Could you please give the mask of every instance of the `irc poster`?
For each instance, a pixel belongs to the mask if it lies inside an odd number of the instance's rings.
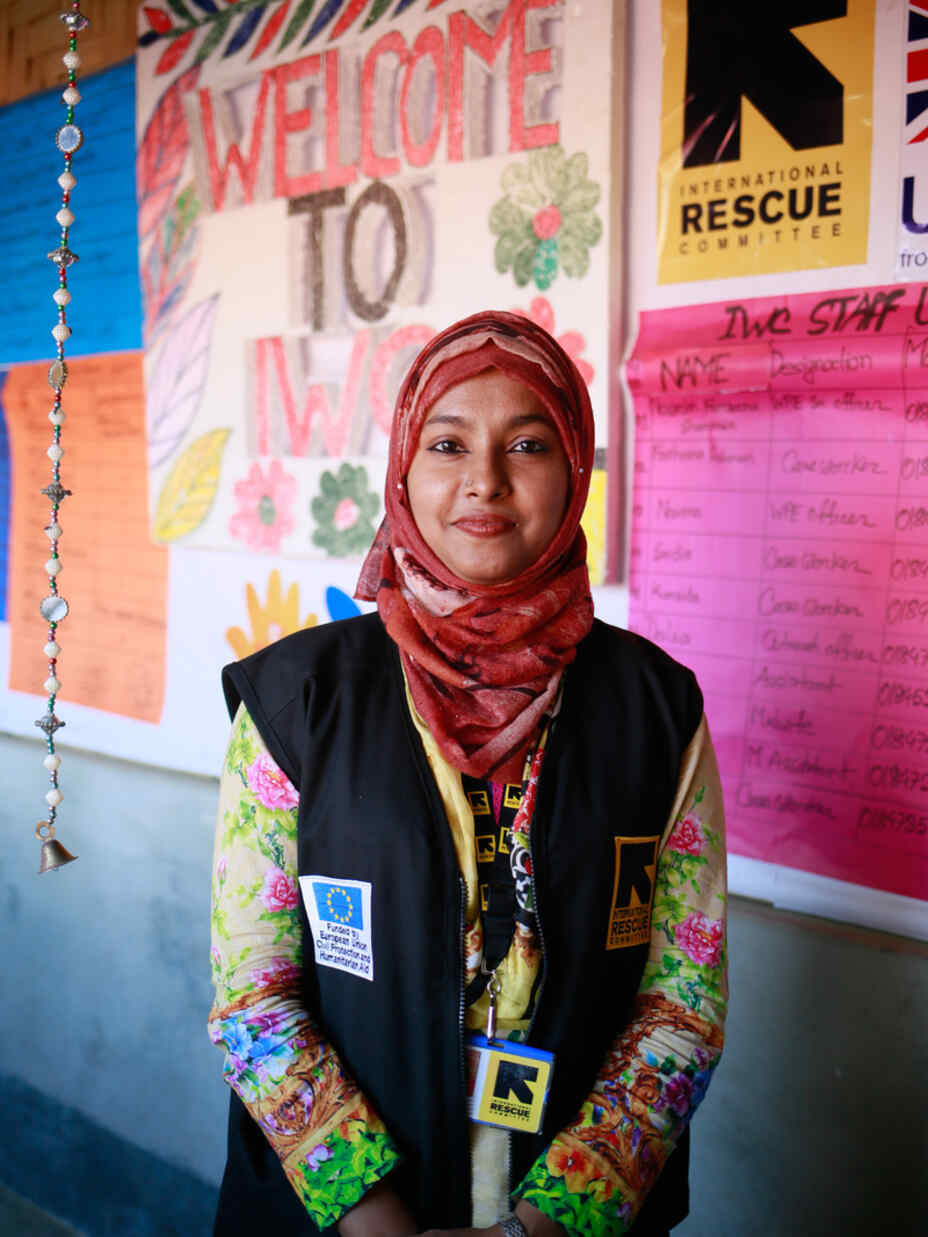
[[[833,0],[783,5],[730,6],[710,0],[662,0],[663,62],[661,154],[658,172],[658,281],[663,284],[863,263],[867,258],[870,187],[875,0]]]

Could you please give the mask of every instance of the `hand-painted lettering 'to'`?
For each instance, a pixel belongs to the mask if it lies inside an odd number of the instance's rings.
[[[395,296],[406,265],[408,246],[407,230],[401,203],[398,194],[382,181],[373,181],[357,198],[350,209],[347,218],[342,262],[345,293],[352,311],[363,321],[372,322],[380,320],[386,315]],[[370,287],[376,275],[377,231],[371,220],[365,221],[361,218],[370,206],[381,206],[386,210],[388,223],[393,232],[394,248],[393,267],[378,297],[374,300],[364,293],[357,273],[359,267],[366,274],[365,283]]]

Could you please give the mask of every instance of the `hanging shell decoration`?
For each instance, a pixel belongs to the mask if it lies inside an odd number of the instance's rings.
[[[55,837],[55,818],[63,797],[59,783],[60,758],[56,750],[55,733],[66,724],[56,716],[55,707],[61,684],[58,675],[58,660],[61,652],[58,629],[70,610],[67,602],[58,591],[58,578],[63,568],[58,545],[63,532],[60,520],[60,506],[71,493],[61,482],[61,463],[64,453],[61,441],[65,412],[61,404],[68,373],[63,349],[72,332],[65,313],[72,297],[67,285],[67,270],[79,257],[70,249],[70,230],[74,222],[70,196],[77,182],[72,169],[73,157],[83,143],[83,133],[74,120],[76,106],[82,99],[75,80],[82,61],[77,50],[78,36],[90,23],[80,11],[80,0],[74,0],[69,9],[59,15],[68,33],[68,48],[62,59],[67,72],[67,85],[61,97],[66,110],[64,122],[55,134],[55,145],[63,156],[64,167],[57,180],[62,192],[61,207],[55,217],[61,233],[58,246],[46,255],[58,269],[58,285],[52,296],[57,309],[57,321],[51,332],[56,344],[57,356],[48,369],[48,380],[55,397],[49,416],[54,438],[46,453],[51,463],[52,480],[42,491],[51,504],[50,518],[44,529],[50,545],[49,557],[43,566],[48,579],[48,593],[40,603],[40,613],[48,628],[43,652],[48,659],[48,675],[42,687],[49,697],[45,714],[34,723],[45,735],[47,751],[43,761],[51,786],[45,795],[47,816],[36,825],[35,834],[42,844],[39,874],[59,868],[75,859]]]

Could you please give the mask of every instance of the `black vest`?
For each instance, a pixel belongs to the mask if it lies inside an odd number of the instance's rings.
[[[370,882],[374,979],[368,980],[328,967],[316,967],[304,909],[304,1000],[404,1153],[404,1163],[389,1179],[412,1207],[422,1229],[469,1226],[471,1186],[463,1043],[463,886],[442,802],[407,708],[398,652],[376,614],[301,631],[224,670],[223,684],[230,715],[244,702],[273,757],[299,790],[299,873]],[[645,639],[596,621],[566,673],[562,706],[543,766],[530,833],[544,965],[529,1042],[557,1054],[543,1133],[511,1136],[510,1179],[517,1184],[554,1135],[576,1116],[613,1041],[628,1019],[647,955],[647,944],[605,949],[616,884],[616,838],[653,838],[663,832],[677,788],[681,758],[700,721],[703,700],[692,674]],[[215,1233],[262,1232],[272,1216],[289,1221],[295,1234],[316,1232],[262,1133],[233,1094],[229,1154]],[[651,1192],[633,1232],[663,1231],[687,1212],[687,1145],[684,1137]]]

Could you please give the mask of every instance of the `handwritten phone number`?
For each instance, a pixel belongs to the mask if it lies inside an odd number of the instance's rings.
[[[917,622],[928,625],[928,599],[913,598],[891,599],[886,608],[886,625],[891,626],[901,623]]]
[[[858,829],[919,836],[928,836],[928,816],[916,812],[888,809],[877,809],[863,806],[858,819]]]
[[[889,680],[881,684],[878,693],[878,704],[882,707],[900,707],[905,706],[928,709],[928,686],[924,687]]]
[[[869,767],[868,780],[871,786],[881,789],[913,791],[928,793],[928,769],[921,769],[893,764],[874,764]]]
[[[870,743],[872,750],[905,751],[928,756],[928,731],[918,728],[907,728],[895,725],[879,724],[872,729]]]
[[[910,666],[923,668],[928,667],[928,646],[920,645],[891,644],[883,647],[882,654],[882,661],[884,665]]]

